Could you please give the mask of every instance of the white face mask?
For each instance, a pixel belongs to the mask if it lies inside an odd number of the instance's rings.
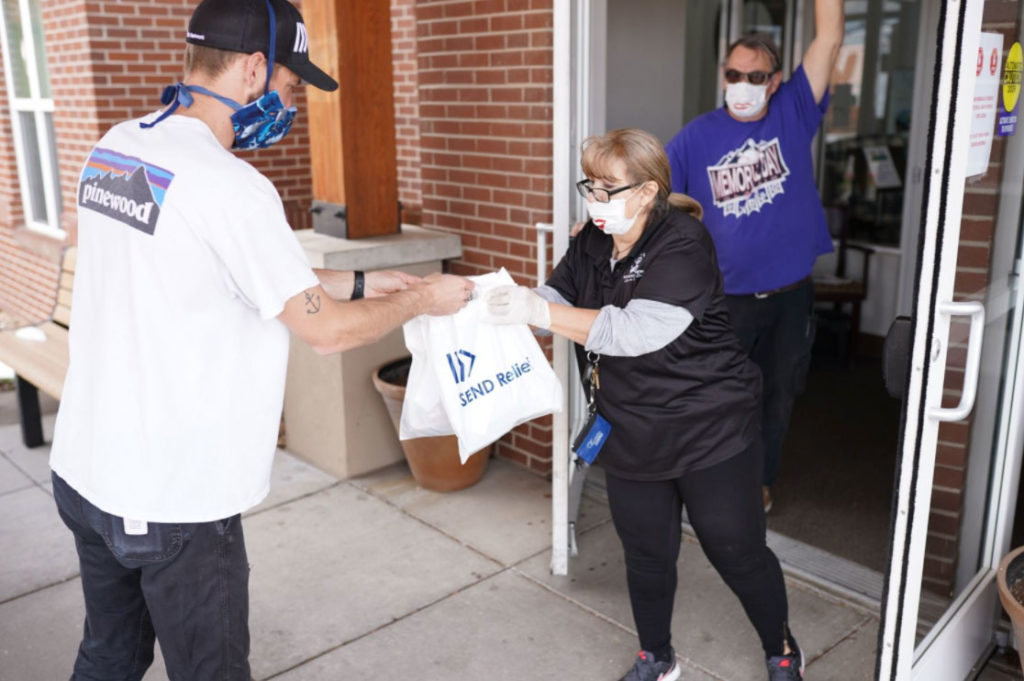
[[[587,211],[595,225],[605,233],[611,235],[623,235],[631,229],[640,213],[639,209],[631,219],[625,216],[627,199],[613,199],[605,204],[595,201],[588,201],[586,205]]]
[[[745,81],[730,83],[726,86],[725,100],[729,110],[735,117],[746,119],[755,117],[763,111],[767,102],[767,83],[760,85],[753,85]]]

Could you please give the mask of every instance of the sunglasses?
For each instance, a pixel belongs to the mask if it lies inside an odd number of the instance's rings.
[[[734,84],[746,79],[751,85],[761,85],[767,82],[775,72],[756,71],[748,72],[742,72],[735,69],[726,69],[724,75],[727,83]]]

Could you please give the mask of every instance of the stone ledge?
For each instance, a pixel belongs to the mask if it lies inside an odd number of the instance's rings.
[[[310,260],[311,265],[316,268],[339,270],[356,270],[398,269],[412,264],[458,258],[462,253],[461,238],[457,235],[412,225],[403,225],[401,233],[353,240],[335,237],[315,232],[311,229],[297,230],[295,234]]]

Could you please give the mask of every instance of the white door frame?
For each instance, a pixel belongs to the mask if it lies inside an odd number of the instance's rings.
[[[570,203],[567,188],[571,187],[570,172],[572,141],[570,126],[572,110],[572,0],[554,0],[553,37],[553,264],[558,262],[567,249],[570,218]],[[563,410],[553,416],[552,449],[552,541],[551,572],[556,575],[566,575],[568,571],[569,543],[568,518],[569,451],[568,371],[570,354],[567,340],[556,337],[553,343],[553,367],[562,386]]]
[[[574,184],[577,178],[579,151],[582,140],[594,130],[603,129],[605,121],[605,26],[608,0],[555,0],[553,22],[553,264],[557,263],[567,250],[570,226],[584,213],[583,202],[575,191]],[[568,575],[568,560],[570,556],[569,498],[568,491],[573,472],[570,468],[569,439],[581,421],[582,403],[579,398],[582,394],[573,366],[573,350],[570,340],[556,336],[553,340],[553,366],[563,388],[563,411],[553,416],[552,451],[552,542],[551,572],[556,575]]]
[[[1008,544],[1020,462],[1021,430],[1018,419],[1007,432],[1006,445],[994,463],[994,487],[987,512],[995,522],[988,524],[980,570],[918,647],[915,643],[939,421],[951,419],[940,410],[948,341],[949,315],[942,312],[952,300],[958,246],[976,65],[970,57],[980,36],[983,0],[947,0],[942,10],[935,51],[938,75],[932,100],[931,147],[923,185],[923,237],[918,255],[920,262],[914,306],[914,329],[901,458],[896,480],[897,502],[893,525],[893,545],[881,622],[878,680],[964,679],[990,642],[995,611],[994,569]],[[1018,366],[1010,369],[1016,390],[1009,409],[1021,410],[1020,388],[1024,379],[1019,369],[1020,351],[1017,347]],[[968,366],[963,395],[969,402],[978,374]]]

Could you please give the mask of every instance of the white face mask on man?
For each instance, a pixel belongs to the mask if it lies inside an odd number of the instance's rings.
[[[748,82],[741,81],[734,83],[728,83],[726,87],[725,100],[730,113],[736,117],[746,119],[758,116],[764,109],[766,105],[768,84],[754,85]]]
[[[639,207],[632,218],[626,218],[626,208],[627,198],[613,199],[605,203],[594,201],[587,201],[586,206],[588,213],[595,225],[605,233],[611,235],[619,235],[624,234],[632,228],[640,212]]]

